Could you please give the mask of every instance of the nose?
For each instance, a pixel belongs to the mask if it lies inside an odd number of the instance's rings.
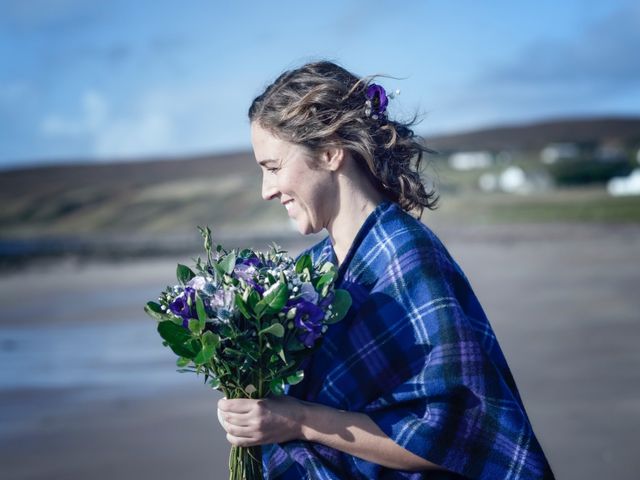
[[[266,201],[270,200],[274,198],[278,195],[278,191],[276,187],[273,182],[268,179],[266,175],[263,174],[262,184],[262,188],[261,195],[262,193],[262,198]]]

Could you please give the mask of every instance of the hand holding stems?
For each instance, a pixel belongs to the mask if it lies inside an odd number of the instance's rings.
[[[292,440],[302,438],[303,410],[303,405],[300,400],[287,396],[281,396],[261,399],[221,399],[218,403],[223,427],[227,433],[227,439],[232,445],[245,447],[276,443],[281,443]]]
[[[274,443],[282,443],[292,440],[304,440],[320,443],[358,457],[390,468],[415,471],[441,469],[441,467],[403,448],[385,434],[369,416],[363,413],[341,410],[315,403],[307,402],[288,396],[280,396],[261,399],[221,399],[218,403],[223,426],[227,433],[227,439],[233,446],[248,447]]]

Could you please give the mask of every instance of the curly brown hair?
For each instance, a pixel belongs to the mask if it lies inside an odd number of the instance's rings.
[[[425,208],[435,210],[438,199],[435,190],[428,190],[419,174],[424,153],[435,153],[425,146],[411,128],[416,122],[416,116],[407,123],[390,120],[384,115],[375,120],[365,114],[365,92],[372,79],[379,75],[360,78],[330,60],[305,64],[301,67],[283,73],[258,96],[253,101],[248,112],[250,122],[255,122],[279,138],[305,147],[313,153],[332,147],[346,148],[384,196],[397,203],[406,211],[417,211],[420,218]]]

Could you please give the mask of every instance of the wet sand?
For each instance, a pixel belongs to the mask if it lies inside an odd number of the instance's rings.
[[[640,467],[635,435],[640,429],[640,351],[635,343],[640,336],[640,267],[640,226],[574,225],[529,225],[504,227],[443,227],[436,229],[469,278],[486,311],[513,372],[535,431],[559,479],[635,478]],[[220,394],[204,387],[198,380],[174,373],[171,352],[159,353],[158,370],[166,368],[167,376],[132,385],[129,376],[94,384],[83,384],[75,377],[53,385],[10,384],[6,368],[21,368],[21,359],[28,353],[21,341],[11,340],[10,330],[16,326],[37,330],[46,325],[124,324],[128,322],[149,322],[150,336],[157,334],[140,308],[166,284],[172,283],[176,260],[189,263],[189,258],[172,260],[148,260],[114,264],[62,262],[39,267],[33,264],[23,274],[5,274],[0,279],[3,307],[0,317],[0,332],[6,331],[0,346],[6,370],[0,376],[0,477],[4,479],[43,479],[226,478],[229,447],[215,417],[215,403]],[[114,359],[109,368],[128,370],[125,359],[120,367]],[[95,364],[96,376],[105,371],[103,364]],[[91,367],[98,356],[85,359]],[[47,352],[43,352],[42,366],[46,364]],[[93,347],[79,343],[78,349]]]

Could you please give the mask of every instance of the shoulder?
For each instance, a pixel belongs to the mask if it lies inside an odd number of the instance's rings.
[[[459,268],[442,241],[428,226],[405,211],[398,204],[391,204],[380,218],[376,225],[376,236],[383,249],[388,262],[397,262],[406,266],[419,265],[423,267],[436,264],[446,264],[453,268]]]

